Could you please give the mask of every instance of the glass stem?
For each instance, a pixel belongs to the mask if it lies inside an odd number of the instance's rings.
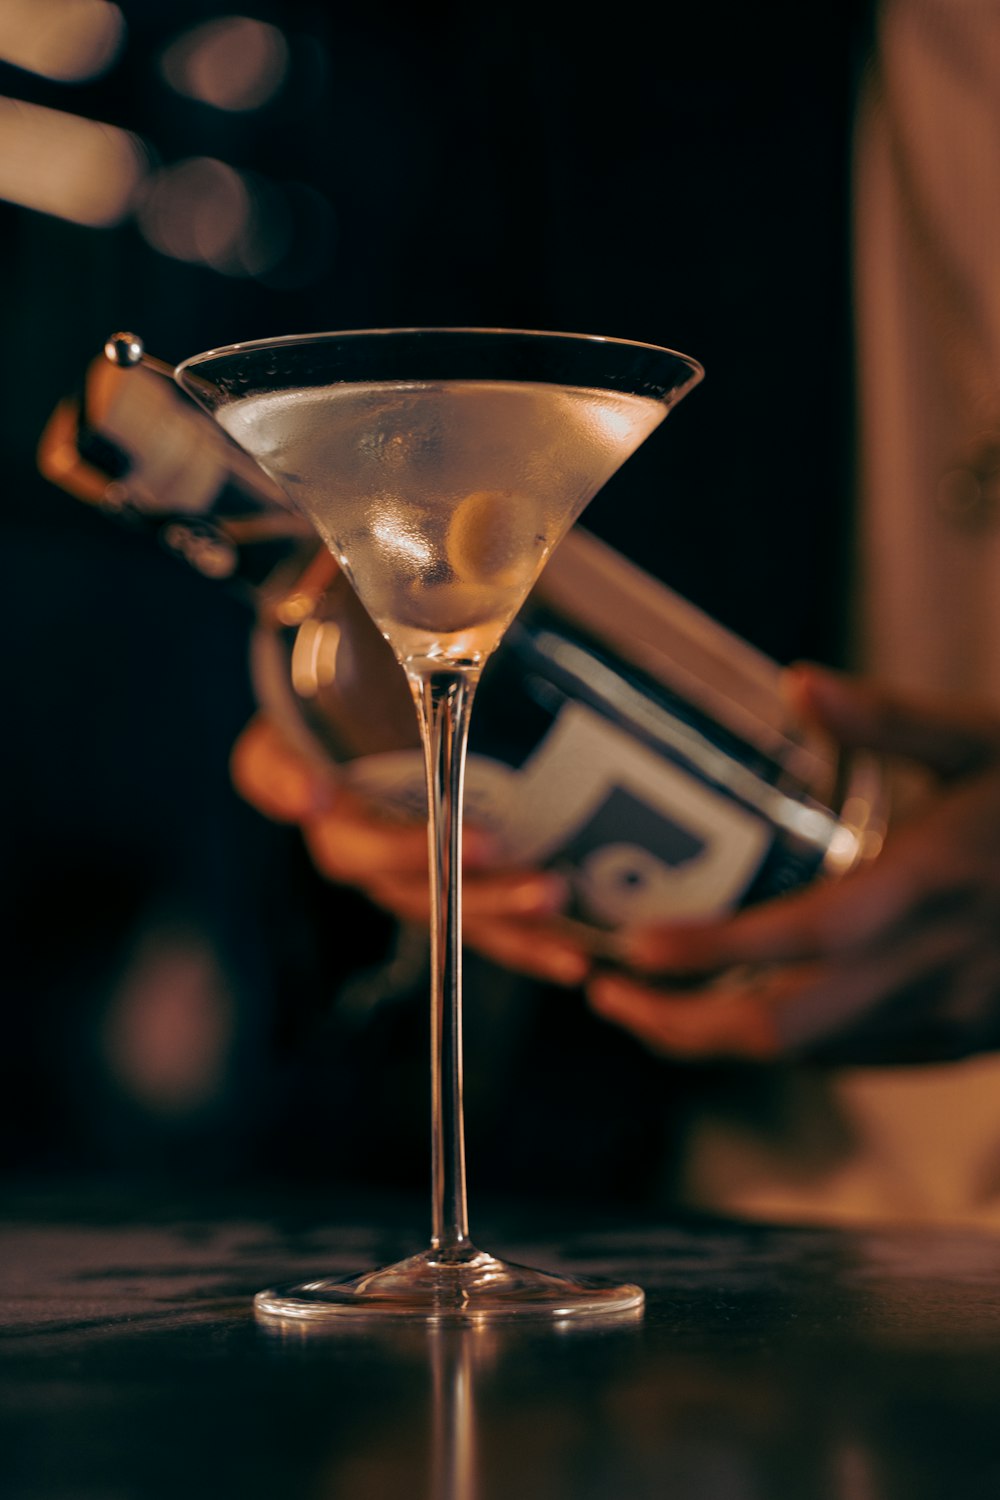
[[[463,1111],[461,881],[462,877],[462,811],[465,765],[471,707],[479,675],[479,667],[406,671],[419,718],[427,778],[431,917],[431,1082],[433,1250],[446,1258],[460,1256],[469,1246]]]

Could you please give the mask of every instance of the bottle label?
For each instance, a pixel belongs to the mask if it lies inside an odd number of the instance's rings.
[[[501,841],[505,857],[515,864],[556,866],[569,875],[580,916],[604,926],[713,915],[738,904],[755,877],[771,845],[772,831],[764,820],[635,740],[632,736],[581,704],[564,704],[550,730],[518,769],[481,755],[470,756],[466,780],[466,817],[491,829]],[[346,768],[352,787],[415,818],[424,816],[425,796],[421,758],[413,751],[365,757]]]

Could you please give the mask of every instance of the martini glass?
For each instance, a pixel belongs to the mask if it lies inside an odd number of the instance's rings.
[[[426,764],[431,908],[431,1066],[432,1234],[428,1250],[345,1280],[332,1278],[259,1292],[254,1305],[262,1319],[330,1321],[347,1317],[407,1317],[438,1323],[530,1318],[565,1319],[633,1312],[642,1305],[643,1291],[509,1264],[477,1248],[469,1237],[462,1093],[461,860],[463,781],[470,712],[479,675],[558,542],[597,492],[704,374],[697,361],[669,349],[617,339],[529,331],[429,328],[300,335],[232,345],[184,360],[175,372],[178,382],[283,489],[291,504],[312,522],[395,654],[413,695]]]

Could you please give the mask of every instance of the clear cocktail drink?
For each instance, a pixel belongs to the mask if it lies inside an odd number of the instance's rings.
[[[231,346],[183,362],[176,379],[277,482],[329,546],[403,667],[417,710],[426,765],[431,912],[432,1237],[427,1251],[349,1279],[328,1279],[259,1293],[255,1305],[262,1318],[315,1321],[390,1315],[464,1324],[526,1316],[560,1320],[636,1313],[644,1299],[636,1285],[613,1286],[513,1265],[477,1249],[468,1234],[462,1101],[461,854],[463,779],[471,704],[481,671],[557,543],[593,496],[703,374],[695,360],[656,346],[577,335],[474,329],[402,329],[299,336]]]
[[[251,397],[221,411],[218,418],[234,440],[250,451],[315,525],[402,662],[485,662],[520,606],[552,550],[595,493],[666,415],[663,403],[652,398],[580,388],[509,382],[466,381],[445,383],[383,383],[339,385]]]

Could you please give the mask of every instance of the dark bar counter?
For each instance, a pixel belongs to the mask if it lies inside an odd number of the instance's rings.
[[[381,1264],[426,1244],[420,1203],[238,1195],[213,1203],[116,1190],[21,1187],[6,1192],[0,1232],[0,1493],[8,1500],[157,1500],[161,1497],[281,1497],[285,1500],[507,1500],[949,1500],[1000,1495],[1000,1238],[967,1231],[782,1228],[694,1219],[674,1222],[575,1216],[530,1206],[477,1211],[477,1241],[491,1251],[530,1264],[640,1282],[648,1296],[642,1320],[615,1327],[434,1329],[411,1325],[275,1333],[254,1324],[250,1298],[265,1284]]]

